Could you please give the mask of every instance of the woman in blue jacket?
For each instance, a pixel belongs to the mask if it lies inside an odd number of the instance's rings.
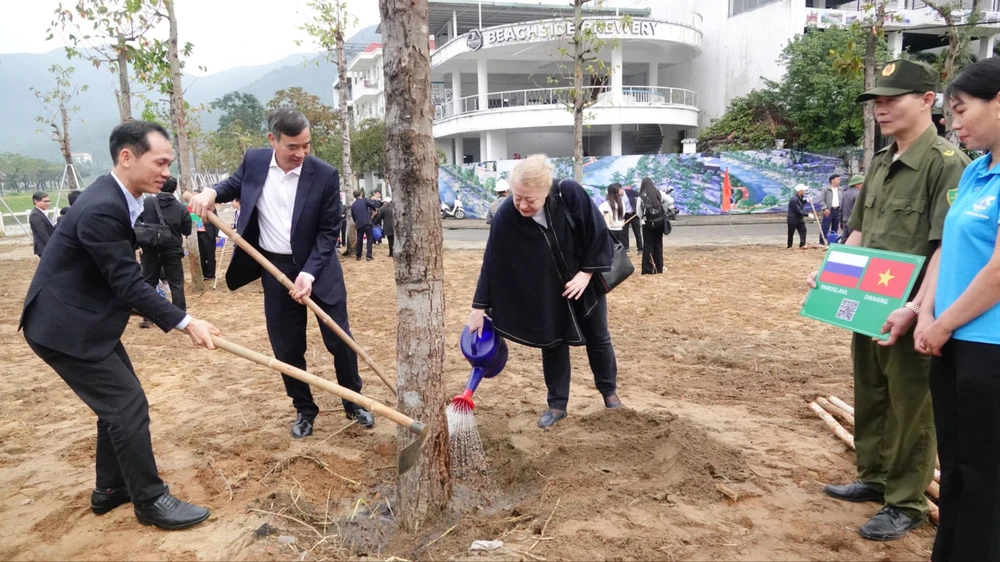
[[[989,152],[967,166],[953,198],[945,223],[941,248],[932,258],[928,274],[931,285],[915,333],[916,350],[933,356],[930,381],[941,468],[940,521],[931,560],[1000,560],[1000,303],[1000,246],[997,239],[1000,214],[1000,58],[989,58],[970,66],[946,90],[946,99],[954,113],[953,127],[967,148]]]

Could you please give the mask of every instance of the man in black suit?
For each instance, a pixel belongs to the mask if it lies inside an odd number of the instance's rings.
[[[214,350],[211,337],[220,333],[211,324],[191,317],[162,298],[143,279],[135,255],[134,223],[142,210],[142,193],[157,193],[170,174],[173,151],[167,132],[158,124],[132,120],[115,128],[110,137],[113,172],[99,178],[82,194],[53,235],[30,284],[19,326],[32,350],[59,375],[97,415],[96,486],[91,495],[91,510],[100,515],[131,501],[139,523],[177,530],[199,523],[209,516],[208,510],[173,498],[159,477],[150,440],[148,402],[121,340],[133,307],[166,332],[175,329],[186,332],[195,344]]]
[[[338,171],[323,161],[310,155],[311,139],[308,119],[288,107],[273,111],[268,120],[271,149],[252,149],[247,152],[239,168],[224,181],[194,197],[190,209],[201,217],[217,203],[239,199],[243,208],[236,230],[290,279],[295,279],[296,290],[290,291],[237,246],[226,274],[227,285],[232,291],[261,277],[263,286],[266,326],[275,358],[305,370],[307,311],[301,304],[301,298],[310,296],[346,333],[350,334],[343,275],[335,250],[341,215]],[[325,346],[333,356],[338,384],[360,393],[363,384],[358,374],[357,355],[321,321],[319,325]],[[291,430],[293,437],[302,438],[311,435],[319,411],[308,384],[283,375],[286,391],[298,413]],[[370,411],[345,400],[343,404],[347,416],[368,429],[375,424]]]
[[[377,211],[378,207],[377,203],[363,197],[363,192],[360,190],[355,190],[353,194],[355,199],[351,206],[352,217],[357,231],[357,241],[356,260],[361,261],[364,240],[367,239],[367,252],[366,257],[367,261],[373,260],[372,251],[373,238],[372,235],[372,229],[374,225],[372,218],[372,211]]]
[[[35,192],[32,197],[34,206],[29,216],[29,223],[32,233],[34,248],[34,254],[40,257],[51,237],[55,228],[53,224],[46,213],[50,204],[50,199],[47,193],[41,192]]]
[[[184,274],[182,260],[184,254],[183,237],[192,234],[192,218],[185,205],[174,196],[177,186],[177,179],[173,177],[166,179],[158,195],[144,199],[144,208],[139,220],[146,224],[160,224],[159,218],[161,214],[164,222],[176,237],[169,244],[152,247],[142,247],[141,263],[144,280],[152,287],[156,288],[161,277],[161,270],[170,288],[171,299],[174,305],[182,310],[186,310],[186,302],[184,292]],[[150,328],[153,322],[147,318],[140,323],[140,328]]]
[[[61,215],[57,218],[56,225],[58,226],[62,219],[66,214],[71,206],[75,203],[81,192],[80,190],[72,190],[67,194],[68,206],[61,209],[59,215]]]

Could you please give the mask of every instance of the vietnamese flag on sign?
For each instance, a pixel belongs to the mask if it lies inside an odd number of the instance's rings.
[[[914,270],[915,264],[876,258],[872,258],[869,263],[861,282],[860,290],[893,298],[902,298],[906,290]]]

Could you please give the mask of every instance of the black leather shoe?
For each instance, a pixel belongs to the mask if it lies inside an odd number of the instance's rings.
[[[291,429],[292,436],[296,438],[304,438],[312,435],[313,431],[313,426],[315,417],[310,417],[300,412],[297,416],[296,420]]]
[[[373,261],[374,258],[369,256],[369,257],[366,258],[366,261]]]
[[[352,412],[348,412],[346,415],[347,419],[351,419],[357,421],[360,426],[369,429],[373,427],[375,423],[374,417],[366,408],[358,407]]]
[[[94,514],[98,515],[102,515],[120,506],[132,502],[129,493],[126,487],[122,486],[117,488],[93,489],[91,499],[91,509]]]
[[[210,514],[209,510],[180,500],[166,492],[151,503],[142,506],[134,504],[134,509],[137,520],[144,525],[154,525],[160,528],[170,530],[184,529],[206,520]]]
[[[884,489],[868,483],[858,481],[847,485],[828,485],[824,487],[824,493],[832,497],[843,500],[853,502],[871,502],[884,503]]]
[[[607,409],[616,409],[623,408],[623,405],[617,394],[613,394],[604,398],[604,402]]]
[[[859,529],[859,533],[864,539],[875,541],[890,541],[899,539],[905,536],[908,531],[915,529],[923,524],[925,520],[912,518],[896,508],[888,506],[883,508],[863,526]]]
[[[550,427],[567,416],[567,410],[560,410],[552,409],[543,414],[539,420],[538,425],[541,428],[546,428]]]

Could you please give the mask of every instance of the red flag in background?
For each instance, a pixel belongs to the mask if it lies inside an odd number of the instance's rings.
[[[724,213],[729,213],[731,204],[732,192],[729,175],[728,168],[725,169],[721,197],[721,211]]]

